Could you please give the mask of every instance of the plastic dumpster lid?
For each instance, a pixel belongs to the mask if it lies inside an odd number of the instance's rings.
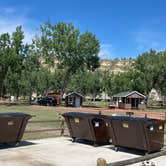
[[[96,118],[108,117],[106,115],[96,114],[89,113],[75,112],[67,112],[63,114],[62,115],[62,116],[66,116],[75,117],[95,117],[93,118],[97,117]]]
[[[23,117],[32,116],[30,114],[20,113],[16,113],[18,112],[14,113],[0,113],[0,117]]]
[[[110,116],[110,119],[113,120],[122,120],[133,121],[131,120],[138,121],[145,121],[143,122],[152,121],[161,121],[157,119],[147,118],[139,117],[135,117],[121,116]]]

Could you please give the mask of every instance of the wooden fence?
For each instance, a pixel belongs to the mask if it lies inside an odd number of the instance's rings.
[[[155,158],[165,155],[166,155],[166,150],[163,151],[154,153],[145,155],[146,156],[136,157],[134,158],[121,161],[114,162],[110,163],[107,163],[105,159],[101,158],[100,157],[97,161],[97,166],[122,166],[134,164],[142,162]],[[155,166],[155,165],[152,161],[151,166]]]
[[[65,120],[62,118],[58,118],[60,119],[52,120],[46,120],[42,121],[44,120],[40,121],[29,121],[28,124],[35,124],[40,123],[38,124],[43,123],[41,124],[46,123],[58,123],[59,125],[59,127],[55,128],[40,129],[38,130],[25,130],[25,134],[28,133],[35,133],[44,132],[59,131],[59,135],[57,136],[63,136],[65,135],[65,131],[67,131],[67,128],[65,126]]]

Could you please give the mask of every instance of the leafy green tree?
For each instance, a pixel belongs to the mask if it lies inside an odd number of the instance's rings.
[[[41,95],[43,96],[47,95],[47,94],[51,89],[52,91],[53,84],[52,86],[53,79],[54,81],[53,73],[51,73],[51,72],[48,68],[41,66],[40,67],[38,72],[37,70],[37,85],[35,90],[36,90],[37,95]]]
[[[51,89],[56,92],[60,92],[61,90],[62,85],[64,78],[65,71],[62,69],[56,69],[53,74],[51,82]]]
[[[159,60],[158,63],[158,67],[159,73],[158,71],[158,76],[155,88],[160,91],[160,93],[164,96],[166,96],[166,51],[161,51],[163,52],[159,52],[158,54],[159,58],[158,56]]]
[[[64,74],[64,78],[61,89],[61,95],[63,95],[67,86],[68,82],[70,79],[71,75],[77,72],[77,70],[86,68],[89,70],[93,71],[97,68],[99,67],[99,59],[98,55],[99,51],[99,42],[93,34],[89,32],[83,33],[85,34],[80,35],[79,29],[77,29],[70,23],[71,24],[66,24],[62,22],[59,23],[55,25],[51,25],[51,24],[52,23],[48,22],[42,26],[41,27],[41,37],[36,38],[36,45],[39,50],[40,50],[40,54],[44,57],[47,63],[52,65],[55,60],[55,58],[58,62],[57,66],[65,71]]]
[[[164,74],[162,74],[166,72],[163,71],[165,67],[164,68],[165,64],[164,57],[164,52],[162,53],[158,53],[154,50],[150,50],[149,52],[146,52],[141,55],[138,56],[135,62],[134,67],[134,76],[135,82],[138,81],[138,82],[136,83],[140,85],[138,86],[143,88],[142,91],[144,91],[145,94],[148,94],[152,88],[157,88],[157,90],[160,86],[159,80],[165,79],[164,78]]]
[[[113,74],[112,73],[108,71],[104,71],[102,74],[101,78],[102,77],[101,83],[102,81],[102,91],[106,93],[107,95],[108,93],[111,94],[112,86],[112,76]]]
[[[24,35],[23,34],[22,28],[21,26],[17,26],[15,32],[13,32],[11,36],[8,34],[2,34],[1,37],[1,46],[0,51],[1,59],[0,61],[4,64],[1,64],[1,69],[2,67],[1,74],[1,78],[0,82],[1,86],[0,90],[3,87],[5,82],[6,82],[5,87],[9,91],[10,95],[15,95],[15,93],[18,98],[19,94],[19,90],[20,91],[19,87],[19,82],[21,74],[22,68],[22,63],[24,58],[25,48],[26,48],[23,44]]]
[[[5,34],[1,34],[0,37],[0,96],[1,98],[3,94],[4,80],[6,76],[8,69],[8,68],[11,63],[11,61],[12,57],[11,59],[12,54],[11,47],[10,35],[7,33],[3,33]]]
[[[108,91],[108,95],[111,96],[111,95],[125,91],[128,91],[132,89],[131,85],[131,81],[129,76],[128,73],[119,73],[117,74],[112,74],[111,83],[111,87]]]
[[[36,51],[34,49],[32,44],[31,46],[29,46],[27,53],[27,55],[25,59],[23,64],[24,68],[21,74],[21,82],[22,92],[27,95],[29,96],[29,102],[31,103],[32,94],[33,92],[37,92],[38,84],[39,86],[38,78],[40,66],[41,65],[39,61],[39,57],[36,55]]]
[[[98,95],[100,95],[102,87],[101,78],[101,73],[98,71],[94,71],[94,72],[86,70],[83,71],[81,70],[78,71],[73,75],[72,76],[67,87],[67,92],[76,91],[84,95],[87,95],[93,97],[91,98],[95,98]]]

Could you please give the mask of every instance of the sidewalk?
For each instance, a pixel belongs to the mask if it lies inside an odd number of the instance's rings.
[[[47,139],[35,140],[27,142],[23,142],[21,146],[20,147],[4,149],[0,149],[0,165],[11,166],[67,166],[96,166],[96,162],[98,158],[105,158],[108,163],[117,161],[121,160],[130,159],[136,157],[140,156],[139,155],[138,153],[134,153],[130,151],[121,151],[115,152],[115,151],[111,149],[112,145],[108,145],[96,147],[94,147],[90,145],[79,143],[72,143],[70,138],[66,137],[60,137],[56,138],[51,138]],[[166,160],[166,156],[163,156],[152,160],[157,166],[165,166]],[[135,166],[139,166],[141,164],[134,164]]]

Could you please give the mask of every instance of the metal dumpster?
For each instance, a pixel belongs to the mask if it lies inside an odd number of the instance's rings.
[[[102,142],[109,142],[109,141],[111,138],[111,133],[109,117],[108,119],[107,116],[96,114],[91,114],[75,112],[71,112],[67,113],[64,113],[63,115],[66,121],[69,131],[70,135],[73,139],[74,142],[76,139],[82,139],[86,140],[93,141],[94,144]]]
[[[116,147],[120,146],[122,147],[126,147],[143,150],[149,152],[158,151],[163,147],[164,141],[164,127],[165,121],[154,119],[146,118],[130,117],[120,116],[110,117],[113,130],[112,140],[112,144],[116,146]]]
[[[19,143],[21,140],[26,126],[27,122],[31,117],[31,115],[22,113],[1,113],[0,116],[0,143]]]

